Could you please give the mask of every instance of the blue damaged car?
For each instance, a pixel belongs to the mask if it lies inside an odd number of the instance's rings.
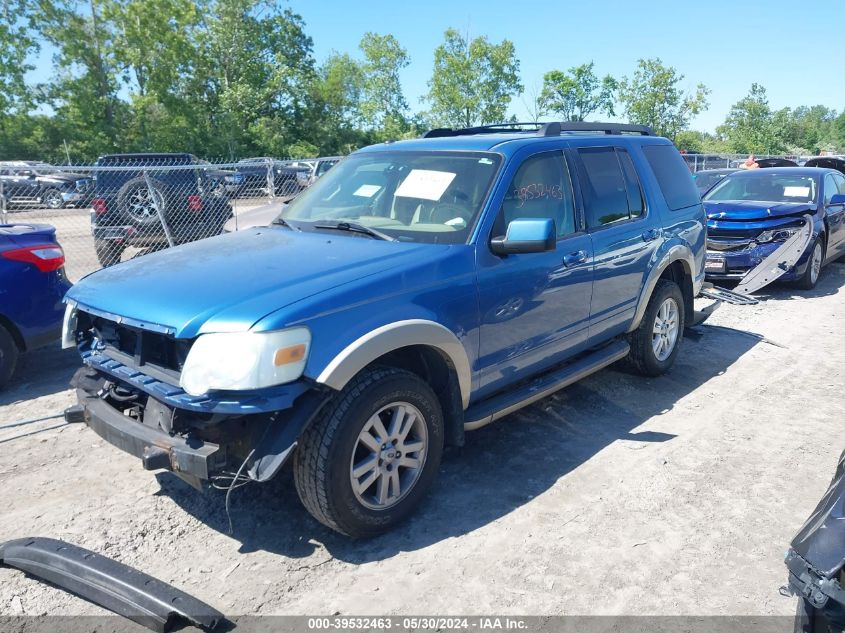
[[[801,228],[808,216],[813,223],[811,239],[797,263],[780,278],[784,281],[790,281],[804,289],[812,289],[817,283],[823,265],[845,255],[845,175],[836,170],[816,167],[784,167],[739,171],[729,175],[707,192],[703,199],[708,219],[708,232],[706,274],[709,281],[740,280]]]
[[[146,470],[167,469],[201,488],[208,481],[224,487],[270,479],[291,459],[296,488],[306,508],[318,521],[348,536],[363,537],[387,530],[412,512],[434,482],[445,445],[462,446],[465,432],[490,423],[616,361],[625,360],[636,372],[655,377],[672,367],[704,276],[706,230],[704,210],[691,175],[674,145],[642,126],[586,123],[551,123],[433,130],[420,139],[378,144],[353,153],[291,202],[271,226],[255,228],[173,248],[90,274],[68,293],[63,344],[79,348],[84,364],[74,378],[80,403],[65,415],[85,422],[108,442],[138,457]]]

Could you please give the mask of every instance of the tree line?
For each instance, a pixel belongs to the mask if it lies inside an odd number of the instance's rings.
[[[689,129],[691,120],[708,107],[709,88],[701,84],[687,89],[684,76],[658,59],[640,59],[630,76],[600,76],[592,63],[546,72],[541,83],[525,88],[516,51],[511,41],[492,42],[483,36],[472,38],[451,27],[433,52],[433,65],[427,93],[418,108],[412,108],[404,96],[399,74],[411,62],[408,53],[392,34],[365,33],[355,51],[335,52],[318,64],[302,17],[270,0],[0,0],[0,158],[82,162],[116,151],[189,151],[201,156],[227,159],[259,155],[290,157],[343,154],[370,143],[416,136],[427,128],[465,126],[507,121],[519,98],[533,121],[549,118],[577,121],[608,115],[651,126],[688,151],[747,153],[813,153],[845,150],[845,114],[820,105],[772,110],[763,87],[756,84],[732,109],[713,135]],[[53,52],[52,72],[45,81],[31,82],[32,59],[45,49]]]

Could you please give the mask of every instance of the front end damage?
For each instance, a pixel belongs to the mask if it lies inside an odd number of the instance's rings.
[[[845,451],[840,457],[836,473],[827,491],[792,542],[784,560],[789,572],[787,590],[803,601],[803,609],[799,608],[799,613],[804,613],[804,619],[811,619],[815,615],[821,615],[833,631],[845,631],[845,592],[843,588],[845,561]]]
[[[222,487],[238,478],[262,482],[274,477],[292,453],[300,433],[331,396],[331,391],[303,379],[273,388],[252,392],[213,392],[200,396],[189,395],[179,385],[179,375],[192,341],[176,339],[166,331],[155,331],[140,324],[129,324],[109,316],[76,310],[74,339],[84,363],[71,380],[80,403],[64,412],[69,421],[83,421],[101,437],[118,448],[139,458],[145,470],[168,470],[200,490],[208,482]]]
[[[738,211],[734,211],[728,203],[715,204],[711,202],[708,206],[708,232],[705,271],[707,279],[711,281],[736,281],[742,283],[755,271],[767,269],[768,284],[778,278],[784,281],[797,280],[803,275],[809,263],[812,240],[818,233],[816,208],[808,205],[792,205],[788,213],[773,215],[766,208]],[[770,265],[774,259],[776,266],[772,269]]]

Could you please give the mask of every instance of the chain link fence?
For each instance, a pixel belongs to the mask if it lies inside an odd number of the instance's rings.
[[[719,169],[738,168],[749,159],[749,154],[700,154],[684,153],[683,157],[692,172],[695,172],[712,169]],[[801,165],[812,157],[809,156],[763,154],[754,156],[755,161],[788,161],[797,165]]]
[[[0,162],[0,219],[4,223],[50,224],[56,227],[58,239],[65,252],[67,273],[72,282],[95,270],[153,251],[248,227],[268,224],[281,212],[282,205],[309,185],[337,161],[338,157],[293,161],[264,158],[251,158],[233,162],[210,163],[188,154],[118,154],[102,157],[94,165],[53,166],[35,162]],[[691,172],[713,169],[735,168],[748,159],[747,155],[725,154],[683,154]],[[775,159],[801,164],[809,157],[766,155],[754,157],[758,160]]]
[[[74,282],[94,270],[157,250],[252,226],[269,224],[288,200],[310,185],[327,166],[318,160],[292,161],[258,158],[226,163],[212,163],[187,155],[107,155],[92,165],[54,166],[31,162],[0,162],[0,217],[3,223],[53,225],[65,254],[67,276]]]

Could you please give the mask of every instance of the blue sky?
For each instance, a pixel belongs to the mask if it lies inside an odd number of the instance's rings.
[[[392,33],[408,51],[412,62],[402,75],[406,98],[416,110],[425,107],[419,103],[432,69],[434,48],[442,41],[443,30],[451,26],[475,36],[484,34],[494,43],[506,38],[514,42],[525,87],[541,84],[543,72],[556,68],[563,69],[594,60],[597,73],[620,76],[632,73],[638,57],[658,57],[685,75],[683,86],[692,89],[699,81],[711,88],[710,108],[693,122],[694,128],[711,131],[722,122],[732,104],[747,94],[752,82],[762,83],[768,90],[770,105],[775,108],[820,104],[842,111],[845,107],[845,75],[839,53],[826,58],[812,51],[838,51],[845,36],[845,0],[816,0],[810,4],[796,0],[723,0],[628,2],[607,0],[540,2],[532,0],[364,0],[357,2],[337,0],[291,0],[286,4],[303,17],[319,62],[334,50],[354,53],[364,32]],[[518,116],[525,117],[525,109],[517,98],[510,109]]]
[[[723,121],[732,104],[747,94],[753,81],[766,86],[772,108],[822,104],[840,111],[845,110],[845,72],[838,51],[845,36],[845,0],[816,0],[809,4],[794,0],[744,0],[654,1],[590,0],[586,1],[476,0],[278,0],[304,17],[307,33],[313,38],[316,60],[321,63],[333,50],[358,54],[357,45],[364,32],[392,33],[408,51],[412,62],[401,74],[406,97],[415,111],[426,107],[420,102],[432,69],[434,48],[442,41],[443,33],[450,26],[474,36],[485,35],[494,43],[506,38],[514,42],[525,88],[540,87],[544,72],[594,61],[597,74],[631,75],[639,58],[658,57],[685,75],[682,87],[692,90],[699,81],[711,89],[710,108],[691,123],[694,128],[711,132]],[[44,80],[52,73],[51,49],[41,53],[32,79]],[[520,97],[511,103],[511,112],[523,120],[528,118]],[[815,51],[828,51],[829,58]]]

